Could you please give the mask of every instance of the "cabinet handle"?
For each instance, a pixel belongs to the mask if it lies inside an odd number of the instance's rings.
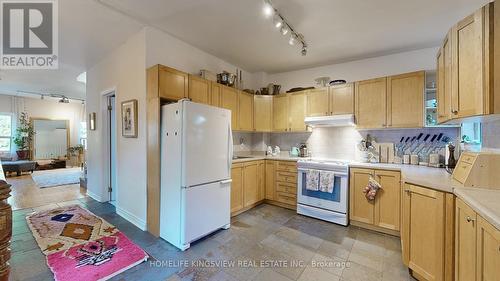
[[[457,113],[458,115],[458,111],[457,110],[453,110],[452,108],[451,113],[456,115]]]
[[[403,190],[406,192],[404,193],[411,194],[411,191],[408,189]]]
[[[469,216],[466,217],[467,222],[473,222],[476,221]]]

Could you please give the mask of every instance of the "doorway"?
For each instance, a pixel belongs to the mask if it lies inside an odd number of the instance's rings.
[[[107,132],[108,148],[107,152],[108,156],[108,187],[109,199],[110,203],[115,204],[116,200],[117,189],[116,168],[117,161],[116,160],[116,112],[115,93],[114,91],[106,95],[107,103]]]

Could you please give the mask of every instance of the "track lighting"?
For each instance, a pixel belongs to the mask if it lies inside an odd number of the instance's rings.
[[[303,35],[298,33],[291,25],[276,8],[273,7],[270,0],[264,0],[264,14],[269,17],[273,15],[273,23],[275,27],[279,30],[282,35],[286,35],[290,32],[290,37],[288,43],[291,45],[296,45],[297,43],[302,44],[301,54],[304,56],[307,55],[307,44],[304,39]]]

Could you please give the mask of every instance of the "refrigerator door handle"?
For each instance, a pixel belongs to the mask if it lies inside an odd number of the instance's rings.
[[[233,137],[231,127],[231,120],[228,124],[228,174],[231,175],[231,170],[233,154]]]

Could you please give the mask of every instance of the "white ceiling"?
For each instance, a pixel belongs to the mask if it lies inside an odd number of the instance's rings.
[[[59,17],[59,70],[0,70],[0,93],[16,95],[18,91],[33,92],[47,94],[60,94],[81,99],[85,99],[85,84],[76,81],[76,77],[104,57],[111,51],[123,43],[127,38],[141,29],[144,25],[126,16],[109,9],[96,1],[88,0],[64,0],[58,1]]]
[[[263,71],[273,73],[354,60],[429,47],[437,46],[449,28],[457,21],[489,1],[485,0],[376,0],[273,0],[273,4],[304,37],[309,45],[309,52],[307,56],[301,56],[299,46],[288,46],[288,38],[283,38],[272,24],[272,19],[266,18],[263,13],[263,0],[150,0],[146,1],[128,0],[98,0],[147,24],[157,27],[199,48],[239,66],[251,72]]]
[[[59,0],[59,70],[0,71],[0,93],[14,94],[18,91],[23,91],[65,95],[69,97],[85,98],[85,85],[76,81],[76,77],[121,44],[131,35],[137,32],[145,25],[154,26],[214,55],[251,72],[280,72],[359,59],[438,45],[448,28],[458,20],[482,5],[489,0],[379,0],[375,1],[349,0],[273,0],[274,4],[296,29],[303,34],[309,45],[309,54],[301,57],[299,47],[288,45],[287,38],[283,38],[274,28],[270,19],[265,17],[262,12],[263,4],[262,0],[108,0]]]

